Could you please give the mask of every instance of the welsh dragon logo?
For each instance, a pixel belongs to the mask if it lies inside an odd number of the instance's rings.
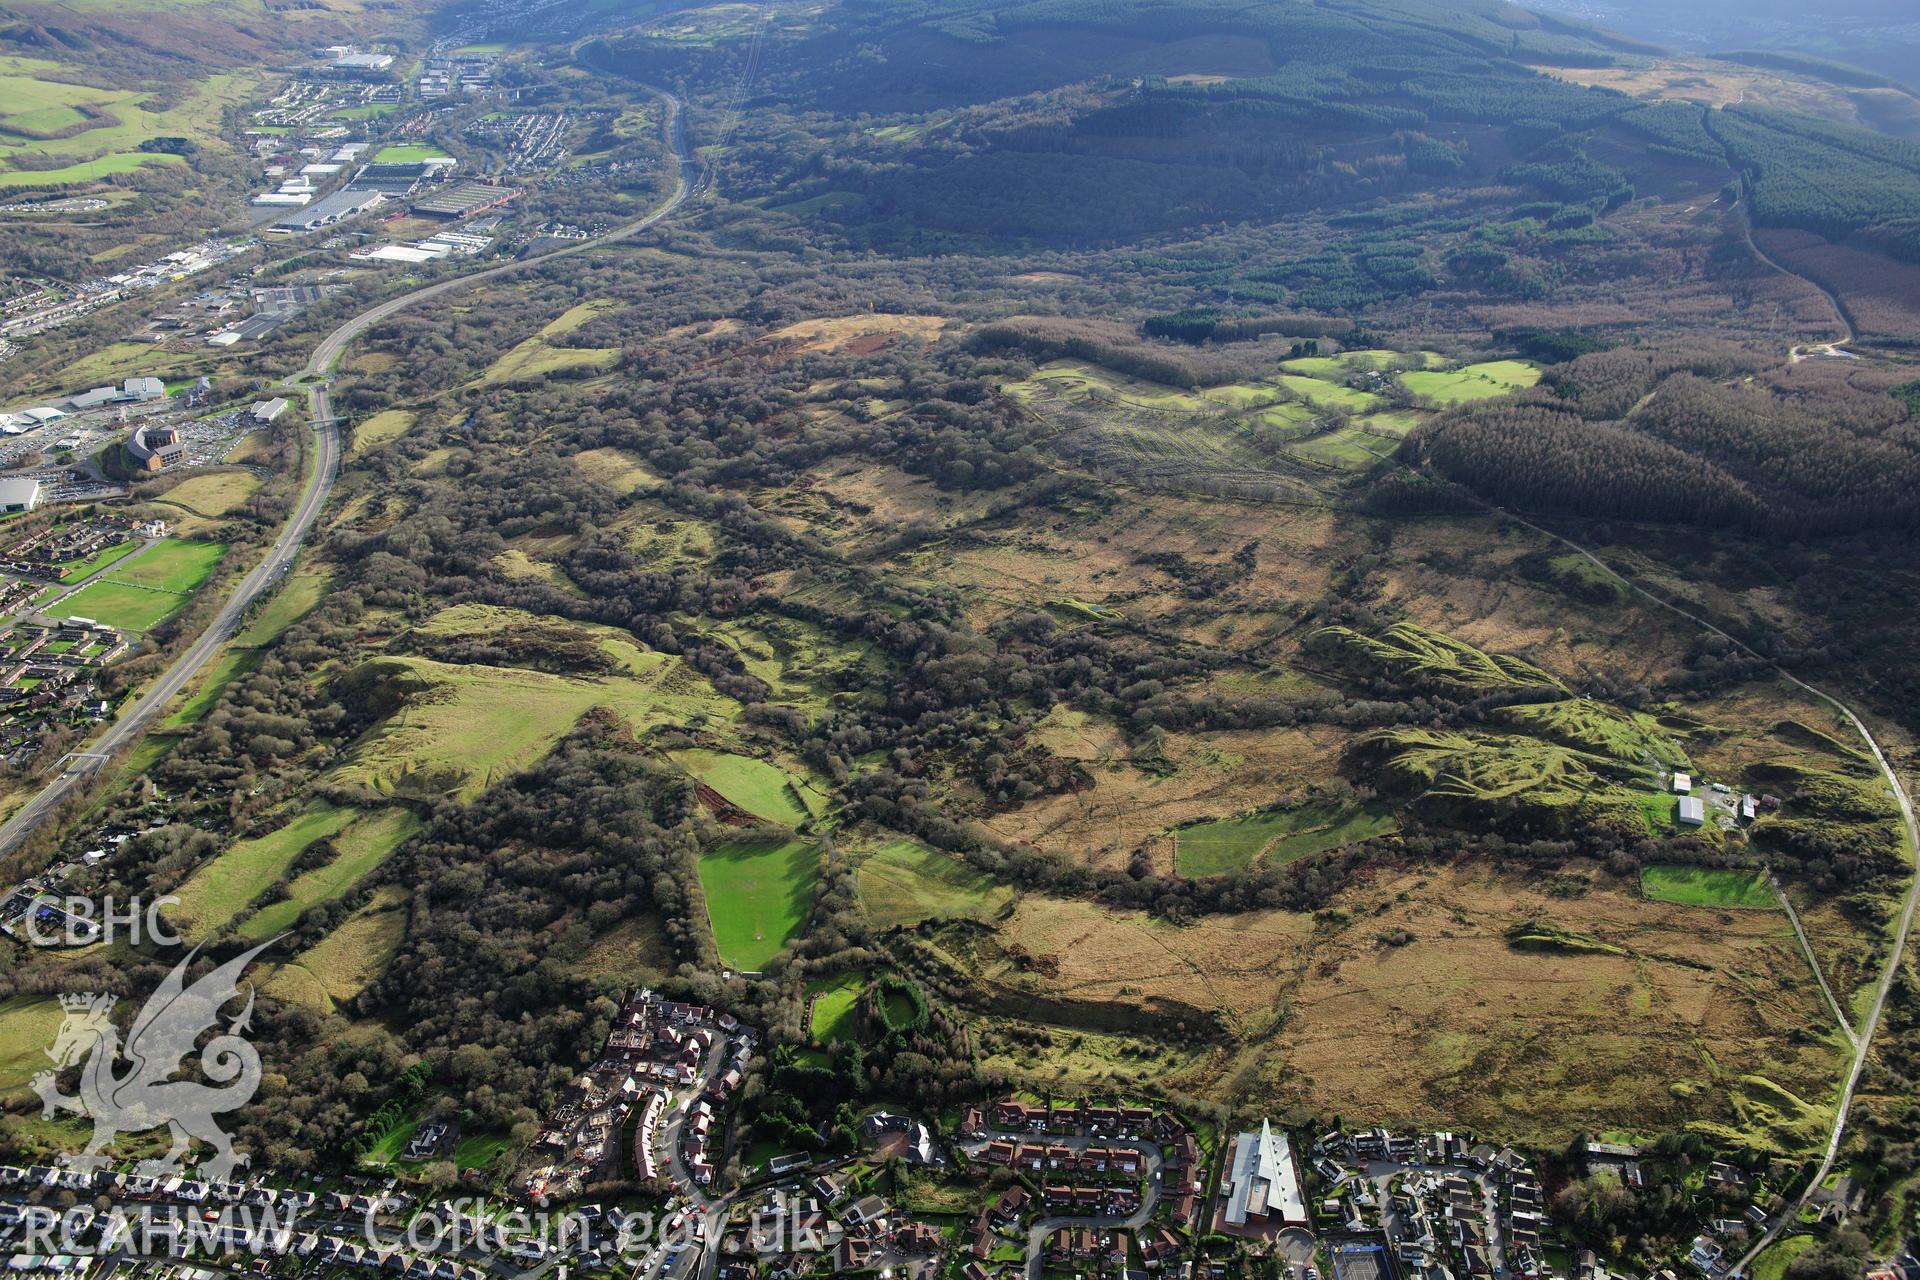
[[[249,985],[245,1007],[199,1049],[199,1072],[209,1081],[174,1079],[204,1033],[219,1022],[222,1008],[238,997],[240,973],[272,940],[235,957],[188,987],[185,976],[199,949],[189,953],[163,980],[133,1020],[124,1045],[112,1020],[114,996],[94,993],[61,996],[65,1018],[48,1053],[56,1067],[39,1073],[32,1082],[48,1118],[64,1110],[92,1117],[95,1131],[82,1154],[63,1158],[71,1168],[94,1169],[109,1162],[100,1152],[120,1135],[168,1127],[172,1144],[165,1157],[148,1165],[152,1171],[178,1171],[192,1139],[211,1145],[215,1155],[202,1165],[202,1177],[223,1181],[250,1158],[236,1152],[214,1117],[249,1103],[263,1075],[258,1053],[242,1034],[249,1028],[255,995]],[[57,1070],[81,1064],[78,1096],[62,1095],[56,1082]]]

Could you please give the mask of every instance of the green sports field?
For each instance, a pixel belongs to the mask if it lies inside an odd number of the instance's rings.
[[[69,597],[60,607],[63,616],[81,616],[133,631],[146,631],[160,624],[184,606],[194,589],[203,582],[225,551],[225,545],[169,539],[114,567],[108,575]]]
[[[422,144],[401,144],[381,147],[372,158],[374,163],[416,163],[444,157],[446,153],[435,146]]]
[[[190,593],[209,575],[226,550],[225,544],[196,542],[169,538],[113,572],[109,577],[115,581],[183,594]]]
[[[699,856],[698,871],[720,960],[734,968],[755,972],[781,951],[810,915],[814,901],[817,860],[815,847],[805,840],[771,841],[740,841],[727,843]]]

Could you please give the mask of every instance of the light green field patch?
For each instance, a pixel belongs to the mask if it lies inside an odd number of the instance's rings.
[[[1291,443],[1288,448],[1289,452],[1310,461],[1351,470],[1364,470],[1379,464],[1391,450],[1390,444],[1354,425],[1346,425],[1334,431]]]
[[[504,552],[492,558],[491,563],[509,578],[537,580],[572,594],[578,594],[579,590],[556,564],[534,561],[522,550],[516,548]]]
[[[538,334],[543,338],[552,338],[569,334],[597,316],[610,310],[617,304],[611,299],[596,299],[577,304],[561,314],[542,328]]]
[[[675,657],[634,648],[630,674],[598,676],[559,675],[530,670],[449,664],[416,657],[370,658],[343,678],[389,682],[403,705],[363,736],[328,780],[348,785],[364,785],[377,793],[431,800],[451,794],[464,800],[539,759],[591,708],[602,705],[625,717],[639,731],[670,723],[678,727],[735,720],[741,709]]]
[[[1537,385],[1541,377],[1541,370],[1535,365],[1519,360],[1502,360],[1474,364],[1464,367],[1461,372],[1514,388],[1525,388]]]
[[[1255,383],[1238,383],[1205,388],[1199,393],[1206,398],[1235,409],[1244,409],[1272,404],[1284,399],[1284,393],[1273,386]]]
[[[1591,699],[1574,698],[1548,703],[1510,705],[1495,712],[1496,717],[1548,738],[1628,763],[1686,770],[1692,767],[1685,752],[1651,715],[1619,709]]]
[[[23,1092],[34,1075],[55,1066],[45,1051],[51,1048],[65,1016],[57,997],[50,996],[29,996],[21,995],[0,1002],[0,1096]]]
[[[211,936],[286,872],[300,854],[317,840],[337,835],[360,815],[358,810],[318,800],[278,829],[267,834],[237,841],[197,871],[181,888],[172,915],[184,923],[187,936],[196,942]]]
[[[257,940],[273,936],[294,925],[307,909],[342,896],[374,870],[423,825],[418,815],[406,808],[390,808],[356,820],[333,839],[338,852],[330,862],[297,876],[288,887],[290,897],[267,905],[246,921],[239,932]]]
[[[1812,1247],[1817,1242],[1812,1235],[1801,1234],[1787,1236],[1778,1240],[1760,1253],[1753,1263],[1750,1273],[1752,1280],[1784,1280],[1787,1269],[1795,1259]]]
[[[671,752],[671,758],[684,769],[740,809],[758,818],[796,827],[812,816],[788,775],[777,767],[761,760],[729,753],[700,749]]]
[[[876,930],[911,926],[934,919],[990,919],[999,914],[1013,898],[1012,889],[955,857],[908,840],[897,840],[880,847],[859,863],[855,881],[861,903]]]
[[[406,410],[390,409],[376,413],[355,425],[353,432],[351,449],[356,452],[376,447],[404,435],[414,423],[415,415]]]
[[[212,708],[235,678],[257,666],[260,658],[258,651],[239,647],[230,647],[222,652],[206,669],[190,696],[161,723],[162,730],[178,730],[195,723]]]
[[[1641,869],[1641,886],[1643,894],[1650,899],[1687,905],[1730,908],[1776,909],[1780,905],[1764,871],[1728,868],[1712,868],[1684,865],[1649,865]]]
[[[260,478],[243,470],[207,473],[190,476],[166,492],[160,500],[182,507],[191,513],[215,519],[223,517],[239,506],[261,486]]]
[[[182,157],[170,152],[141,150],[143,145],[159,137],[180,136],[218,153],[232,150],[220,127],[224,112],[252,95],[261,78],[254,72],[215,75],[185,87],[178,100],[157,109],[153,94],[134,90],[100,88],[49,77],[73,75],[80,69],[41,60],[8,58],[0,62],[0,109],[9,110],[15,126],[33,131],[36,118],[53,127],[40,132],[63,130],[67,124],[85,123],[89,126],[64,137],[0,137],[0,187],[88,182],[155,164],[181,164]]]
[[[1534,385],[1539,381],[1539,369],[1518,361],[1495,361],[1451,371],[1410,371],[1397,375],[1397,382],[1412,395],[1443,406],[1450,406],[1499,397],[1517,389]]]
[[[326,1013],[333,1013],[338,1005],[351,1000],[384,972],[404,938],[408,917],[405,888],[388,884],[319,942],[277,970],[262,986],[270,995]]]
[[[865,975],[850,973],[808,983],[807,992],[813,999],[809,1031],[812,1038],[826,1044],[839,1040],[854,1040],[858,1039],[857,1008],[859,997],[866,985]]]
[[[171,153],[157,152],[153,153],[110,153],[58,168],[38,170],[16,170],[0,173],[0,188],[91,183],[116,174],[130,173],[150,165],[176,165],[182,163],[182,157]]]
[[[604,447],[581,452],[573,457],[574,465],[583,475],[623,497],[642,488],[652,488],[662,484],[661,477],[642,461],[631,454],[616,448]]]
[[[1226,875],[1259,864],[1275,866],[1397,830],[1397,819],[1384,808],[1364,807],[1341,811],[1318,805],[1304,806],[1206,822],[1175,830],[1176,865],[1183,876]]]
[[[1412,410],[1392,410],[1371,414],[1357,420],[1355,424],[1367,433],[1396,440],[1402,438],[1421,423],[1424,416]]]
[[[1319,408],[1344,410],[1362,414],[1374,412],[1384,408],[1386,402],[1374,394],[1316,378],[1292,374],[1282,374],[1277,381],[1302,399]]]
[[[818,857],[814,845],[804,840],[779,841],[735,841],[703,853],[698,860],[698,872],[718,953],[723,964],[753,973],[778,954],[811,914],[814,899]]]
[[[1296,433],[1302,430],[1310,430],[1315,424],[1316,416],[1310,406],[1299,402],[1289,402],[1263,408],[1255,417],[1256,421],[1265,426],[1276,428],[1288,433]]]
[[[245,647],[259,647],[269,643],[318,605],[328,592],[333,580],[329,571],[302,564],[283,579],[277,591],[262,605],[235,639],[234,644]]]
[[[611,364],[620,354],[616,348],[577,348],[553,346],[542,336],[537,335],[524,341],[496,359],[479,379],[481,386],[551,373],[559,370],[583,367],[603,368]]]

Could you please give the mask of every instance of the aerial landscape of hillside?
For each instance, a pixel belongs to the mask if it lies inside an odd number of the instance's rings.
[[[1920,109],[1900,6],[1512,5],[1495,0],[527,0],[8,0],[0,15],[0,1247],[19,1273],[353,1277],[1203,1276],[1346,1280],[1920,1280],[1920,971],[1912,959],[1920,709]]]

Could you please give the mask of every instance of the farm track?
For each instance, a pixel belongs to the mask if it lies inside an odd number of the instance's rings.
[[[1793,929],[1800,947],[1815,977],[1824,998],[1838,1025],[1850,1044],[1857,1050],[1859,1046],[1859,1035],[1845,1015],[1831,988],[1797,912],[1783,888],[1769,872],[1769,883],[1779,900]]]
[[[675,212],[699,189],[699,176],[687,145],[683,105],[673,94],[657,90],[667,109],[662,131],[678,165],[676,185],[669,197],[646,216],[589,239],[536,258],[524,259],[432,284],[372,306],[342,324],[317,343],[303,370],[315,443],[315,469],[304,493],[262,561],[246,574],[199,637],[83,752],[71,756],[66,767],[0,827],[0,855],[11,851],[103,768],[109,758],[139,741],[176,695],[183,691],[239,629],[248,609],[271,592],[292,563],[331,494],[340,467],[341,444],[326,385],[327,370],[356,337],[384,319],[417,304],[635,235]]]
[[[1728,167],[1740,180],[1741,200],[1745,202],[1745,210],[1736,206],[1728,212],[1739,215],[1743,240],[1754,257],[1777,272],[1810,285],[1825,297],[1843,331],[1843,337],[1836,342],[1821,344],[1830,351],[1835,346],[1851,345],[1857,341],[1857,328],[1850,312],[1841,297],[1819,281],[1791,270],[1769,255],[1759,246],[1753,235],[1751,211],[1752,206],[1751,185],[1746,171],[1735,160],[1731,147],[1713,129],[1713,110],[1703,109],[1702,124],[1705,131],[1721,149]],[[1789,351],[1789,362],[1798,363],[1803,348],[1797,346]]]

